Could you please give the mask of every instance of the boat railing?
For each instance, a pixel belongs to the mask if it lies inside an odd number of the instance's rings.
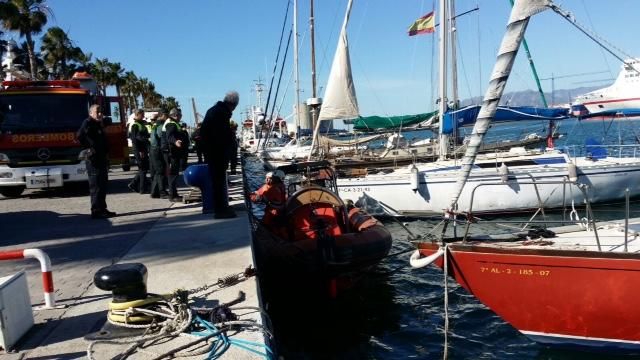
[[[617,144],[619,145],[573,145],[563,146],[560,150],[566,153],[572,158],[579,157],[591,157],[595,159],[607,157],[607,156],[623,158],[638,158],[640,155],[640,144],[633,144],[623,145]]]
[[[538,207],[532,216],[527,221],[519,220],[508,220],[502,219],[498,221],[502,224],[524,224],[518,231],[522,231],[533,225],[541,225],[545,227],[550,224],[556,224],[561,225],[574,224],[593,232],[599,251],[601,250],[601,245],[597,230],[596,222],[588,193],[588,185],[575,182],[571,182],[568,178],[556,181],[536,181],[532,175],[528,174],[531,179],[530,181],[525,181],[517,180],[518,185],[532,185],[535,191],[538,203]],[[566,210],[568,205],[567,198],[567,186],[575,186],[582,194],[586,209],[586,218],[580,219],[576,212],[576,216],[571,215],[569,220],[567,220],[564,211],[562,220],[554,220],[548,219],[545,213],[544,202],[540,195],[539,186],[546,185],[562,185],[563,204],[562,208]],[[478,189],[482,188],[504,186],[509,186],[515,178],[510,178],[506,181],[481,183],[474,186],[471,193],[467,215],[468,220],[466,224],[463,241],[466,241],[469,237],[469,232],[471,224],[480,221],[472,216],[475,196]],[[629,206],[629,192],[627,188],[627,209]],[[542,215],[543,221],[535,220],[538,215]],[[625,230],[628,230],[628,212]],[[572,203],[572,213],[576,211]],[[626,236],[625,238],[625,247],[626,245]]]
[[[602,251],[600,240],[598,233],[598,228],[589,196],[588,185],[570,181],[567,177],[561,181],[536,181],[534,177],[530,175],[531,181],[524,181],[518,180],[518,185],[531,185],[534,187],[539,207],[529,219],[525,221],[521,220],[513,220],[501,219],[497,221],[501,224],[523,224],[518,230],[523,231],[532,225],[537,226],[541,225],[545,227],[550,224],[565,225],[575,224],[593,233],[598,247],[598,251]],[[544,202],[541,197],[538,187],[545,185],[562,185],[563,189],[563,216],[561,220],[552,220],[547,218],[544,209]],[[471,224],[478,222],[492,222],[485,220],[479,220],[473,217],[473,207],[476,191],[481,188],[503,186],[508,186],[513,179],[508,179],[510,180],[490,183],[483,183],[475,185],[471,192],[469,207],[463,240],[467,241]],[[566,216],[567,204],[567,186],[575,186],[583,195],[586,213],[586,217],[580,218],[572,204],[572,214],[567,220]],[[628,252],[628,243],[630,208],[630,190],[626,188],[625,193],[624,242],[624,252]],[[535,220],[540,214],[544,220]],[[572,216],[574,212],[576,216]]]

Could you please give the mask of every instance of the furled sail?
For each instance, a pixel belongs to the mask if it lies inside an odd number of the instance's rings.
[[[512,9],[506,32],[503,38],[491,76],[489,86],[486,92],[465,154],[451,201],[451,209],[455,209],[460,195],[468,178],[485,135],[494,116],[503,93],[516,56],[524,35],[530,17],[547,9],[553,3],[549,0],[517,0]]]
[[[433,112],[410,115],[386,116],[372,116],[360,117],[356,119],[344,122],[349,124],[353,124],[353,129],[357,131],[370,131],[391,130],[403,128],[425,127],[431,125],[428,120],[432,120],[437,113],[437,111],[433,111]]]
[[[355,118],[359,116],[359,112],[354,83],[353,82],[348,46],[347,31],[347,25],[351,6],[349,5],[344,21],[339,38],[324,96],[323,102],[319,116],[319,121],[326,120]]]

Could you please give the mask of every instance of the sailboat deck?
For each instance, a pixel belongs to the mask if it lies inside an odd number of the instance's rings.
[[[548,237],[536,234],[530,235],[526,233],[478,236],[472,237],[470,243],[490,247],[505,249],[553,250],[584,251],[595,251],[620,253],[624,252],[631,253],[640,253],[640,218],[629,219],[626,252],[625,248],[625,228],[624,221],[597,222],[596,232],[584,229],[577,225],[562,226],[548,229],[555,235]],[[600,250],[598,246],[598,239],[600,244]]]

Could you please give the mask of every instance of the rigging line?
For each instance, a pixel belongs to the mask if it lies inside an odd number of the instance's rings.
[[[483,75],[482,68],[482,53],[481,49],[482,49],[481,43],[482,43],[480,20],[480,11],[478,11],[477,14],[478,19],[477,24],[478,46],[477,51],[478,49],[478,77],[479,81],[478,82],[479,90],[478,94],[482,94],[483,89],[483,85],[486,83],[481,79],[483,78],[482,73]],[[479,2],[477,2],[475,7],[479,7]]]
[[[268,133],[266,138],[268,139],[270,136],[274,126],[275,126],[276,121],[274,121],[273,116],[274,115],[276,99],[277,99],[283,74],[284,69],[286,62],[286,60],[290,46],[293,31],[291,28],[289,34],[281,67],[275,94],[274,99],[274,104],[270,114],[269,118],[271,122],[270,132]],[[263,144],[263,148],[267,147],[266,146],[266,139]]]
[[[567,21],[574,26],[589,38],[598,44],[599,46],[624,64],[627,64],[626,61],[619,56],[606,46],[607,45],[619,52],[628,58],[632,58],[632,56],[623,51],[612,44],[603,38],[599,36],[593,32],[587,29],[578,23],[573,15],[565,11],[557,5],[553,4],[548,6],[555,12],[563,17]],[[635,65],[630,68],[639,74],[640,74],[640,70],[636,69]]]
[[[595,27],[592,20],[589,12],[584,2],[584,0],[581,1],[581,2],[585,11],[588,22],[592,29],[595,29]],[[608,71],[611,76],[614,76],[614,73],[612,71],[608,61],[605,55],[601,49],[601,54],[607,67]]]
[[[269,105],[273,84],[281,50],[281,47],[285,31],[289,10],[292,1],[288,1],[284,19],[282,27],[280,39],[276,57],[272,73],[268,94],[264,112],[265,116],[268,112]],[[256,149],[259,149],[262,137],[260,137],[256,145]],[[275,98],[274,101],[275,103]],[[261,131],[262,133],[262,128]]]
[[[457,37],[457,41],[456,45],[458,49],[458,53],[457,60],[459,60],[465,80],[466,86],[469,93],[469,97],[472,97],[470,83],[466,69],[462,47],[460,44],[461,42],[460,37]],[[460,99],[456,99],[456,100],[459,104]]]

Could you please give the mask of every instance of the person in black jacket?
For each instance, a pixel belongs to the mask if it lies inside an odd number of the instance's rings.
[[[150,135],[144,120],[144,109],[137,109],[134,114],[134,121],[129,126],[129,136],[131,140],[133,153],[138,167],[138,172],[134,177],[132,181],[128,184],[128,188],[132,191],[142,194],[146,193],[147,182],[146,175],[149,170],[149,147]]]
[[[91,205],[91,217],[95,219],[102,219],[112,217],[117,213],[107,210],[106,197],[108,182],[108,170],[109,166],[108,155],[108,144],[107,139],[102,122],[103,116],[99,105],[91,105],[89,112],[89,117],[85,119],[77,133],[77,138],[81,145],[83,146],[86,158],[85,162],[87,170],[90,189]]]
[[[230,126],[230,121],[232,113],[239,103],[239,94],[235,91],[230,91],[225,96],[223,100],[218,102],[208,110],[204,118],[200,131],[203,146],[212,184],[214,214],[214,218],[218,219],[225,218],[232,218],[236,216],[235,212],[228,204],[226,172],[235,143],[232,137],[232,132]]]
[[[169,117],[165,122],[163,126],[164,135],[162,135],[169,153],[167,158],[169,167],[168,178],[168,184],[169,200],[172,202],[179,202],[183,199],[178,195],[177,188],[177,182],[184,151],[188,151],[188,135],[186,139],[180,127],[181,112],[177,109],[173,108],[169,113]]]
[[[201,137],[200,132],[201,127],[201,123],[198,123],[192,135],[192,139],[197,155],[198,160],[198,164],[202,164],[203,162],[203,149]]]

